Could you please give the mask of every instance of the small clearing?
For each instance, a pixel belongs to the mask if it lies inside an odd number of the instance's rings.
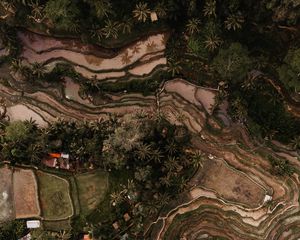
[[[73,209],[71,199],[69,193],[69,185],[68,181],[64,179],[51,174],[45,173],[38,170],[37,174],[39,186],[39,193],[42,212],[43,217],[47,220],[58,220],[67,218],[73,215]]]
[[[36,181],[35,176],[32,170],[26,170],[18,168],[14,168],[13,179],[14,199],[16,218],[26,218],[39,216],[40,214],[39,204],[37,192],[37,185]]]
[[[87,215],[88,214],[98,206],[103,199],[108,188],[108,174],[102,171],[96,171],[92,173],[87,173],[81,174],[76,176],[76,180],[78,188],[81,210],[82,214]]]
[[[0,168],[0,222],[4,222],[12,219],[13,217],[13,213],[12,188],[12,170],[7,167],[4,167]]]

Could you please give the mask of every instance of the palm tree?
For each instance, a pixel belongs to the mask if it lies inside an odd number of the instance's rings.
[[[101,19],[105,17],[108,17],[108,14],[112,13],[112,5],[110,1],[108,0],[101,0],[93,1],[95,0],[90,1],[84,0],[87,1],[91,6],[92,8],[93,6],[96,13],[96,16],[100,18]]]
[[[67,240],[71,239],[71,231],[69,230],[63,230],[61,231],[56,234],[55,235],[56,239],[63,240]]]
[[[119,24],[117,22],[113,22],[109,20],[107,20],[106,22],[105,20],[105,24],[104,28],[101,29],[102,33],[105,37],[106,38],[111,38],[111,37],[115,39],[119,38],[118,37]]]
[[[130,33],[131,33],[133,25],[132,19],[127,17],[123,18],[123,19],[119,25],[119,26],[121,29],[123,34]]]
[[[155,7],[154,10],[158,16],[158,17],[162,18],[166,17],[167,13],[166,12],[166,8],[163,2],[159,2]]]
[[[32,74],[38,78],[39,79],[40,79],[44,76],[46,71],[46,67],[42,64],[37,62],[35,62],[32,64],[31,65]]]
[[[243,24],[244,20],[243,16],[237,15],[233,15],[233,14],[229,16],[228,16],[224,23],[225,24],[225,28],[228,30],[229,30],[233,29],[234,31],[241,28],[242,26],[242,22]]]
[[[123,197],[123,192],[114,192],[110,194],[110,202],[112,206],[115,206],[122,202],[124,198]]]
[[[138,146],[136,151],[135,152],[135,153],[140,160],[145,160],[150,158],[152,153],[151,145],[142,143]]]
[[[162,185],[166,187],[170,187],[171,185],[170,175],[168,173],[167,175],[160,178],[160,181]]]
[[[0,2],[0,3],[3,8],[7,13],[4,17],[3,15],[2,18],[4,18],[4,19],[9,16],[11,15],[15,15],[16,11],[16,7],[14,1],[6,1],[4,0]]]
[[[22,60],[20,59],[13,59],[11,63],[10,70],[11,70],[16,73],[18,73],[16,72],[22,73],[25,67],[22,63]]]
[[[172,75],[172,77],[173,77],[181,72],[182,68],[180,65],[180,61],[175,61],[171,59],[168,62],[168,73],[169,71]]]
[[[170,142],[169,140],[165,147],[166,152],[170,155],[173,155],[177,152],[178,148],[178,147],[174,140],[170,140]]]
[[[299,150],[300,148],[300,136],[296,136],[296,138],[295,136],[291,142],[291,147],[295,150]]]
[[[191,161],[192,165],[196,168],[203,167],[204,154],[200,151],[196,151],[195,153],[194,151],[191,157]]]
[[[204,16],[211,17],[209,16],[216,17],[216,1],[214,0],[207,0],[205,3],[204,9],[203,10]]]
[[[200,25],[201,21],[197,18],[193,18],[189,20],[188,21],[188,22],[186,26],[187,31],[189,35],[192,35],[199,32],[200,30]]]
[[[107,38],[111,38],[111,37],[115,39],[119,38],[118,37],[118,32],[119,24],[116,22],[112,22],[111,20],[107,20],[105,23],[105,27],[101,29],[103,35]]]
[[[161,163],[162,158],[163,156],[160,150],[158,149],[154,149],[153,151],[152,149],[151,158],[155,163]]]
[[[177,158],[173,157],[168,157],[168,158],[165,162],[165,164],[164,164],[167,170],[170,175],[175,174],[173,173],[178,172],[181,167],[178,163],[178,162]]]
[[[147,206],[147,210],[150,215],[152,215],[157,214],[159,209],[158,208],[157,204],[150,204],[148,205]]]
[[[28,5],[32,10],[31,11],[31,16],[28,17],[31,18],[38,23],[41,23],[45,17],[43,16],[43,12],[44,6],[40,5],[38,1],[37,0],[35,1],[32,0]]]
[[[215,50],[221,45],[222,41],[217,35],[213,34],[209,36],[208,36],[204,42],[205,43],[205,47],[210,51],[214,51]]]
[[[150,9],[148,8],[148,4],[143,2],[139,2],[135,7],[134,11],[133,9],[133,14],[134,18],[135,18],[139,21],[145,22],[147,19],[150,13]]]

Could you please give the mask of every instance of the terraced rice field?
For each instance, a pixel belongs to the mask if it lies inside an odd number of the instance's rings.
[[[104,172],[100,171],[95,171],[94,173],[90,173],[82,174],[76,176],[76,181],[78,188],[79,199],[81,208],[81,213],[85,215],[86,215],[92,212],[96,208],[103,199],[108,188],[108,174]]]
[[[173,124],[186,125],[193,134],[192,145],[207,155],[212,154],[216,160],[205,163],[189,184],[189,190],[165,208],[156,219],[149,219],[149,223],[145,225],[145,238],[153,240],[166,239],[178,239],[185,240],[208,239],[214,235],[235,240],[291,240],[300,238],[299,176],[300,163],[296,159],[297,154],[289,151],[283,146],[278,146],[276,151],[268,147],[257,146],[251,141],[245,128],[232,123],[226,112],[228,104],[224,102],[220,111],[214,116],[215,98],[218,94],[218,90],[199,87],[181,79],[170,80],[165,83],[158,94],[145,97],[140,94],[121,93],[117,94],[110,94],[110,100],[99,105],[80,99],[78,86],[70,78],[64,82],[68,88],[63,94],[59,91],[40,91],[24,92],[24,96],[20,98],[21,93],[15,85],[15,81],[11,78],[12,87],[1,85],[0,96],[15,104],[24,104],[37,112],[47,121],[55,121],[56,118],[96,120],[110,113],[121,115],[141,110],[162,113]],[[29,62],[41,62],[51,69],[57,62],[67,62],[72,64],[77,72],[90,79],[95,75],[98,81],[127,81],[132,77],[150,77],[156,69],[165,69],[165,34],[156,34],[133,44],[128,48],[123,48],[113,51],[89,45],[85,45],[76,40],[52,38],[21,31],[19,35],[25,47],[22,56]],[[92,174],[76,175],[81,213],[85,215],[94,210],[103,197],[107,189],[107,176],[99,171]],[[288,159],[297,170],[295,174],[289,177],[276,177],[272,174],[270,162],[266,158],[267,154]],[[226,127],[220,126],[214,117],[220,116]],[[269,203],[262,203],[266,194],[273,198]],[[8,181],[4,188],[11,192]],[[218,134],[212,133],[211,129],[218,130]],[[50,188],[49,193],[57,191]],[[69,215],[68,209],[63,216]],[[48,213],[48,217],[52,215],[54,220],[54,214]],[[45,191],[44,196],[50,195]],[[44,199],[44,203],[51,204]],[[210,125],[210,130],[205,126]]]
[[[34,172],[32,170],[28,170],[17,168],[15,168],[13,174],[13,188],[14,194],[15,216],[16,218],[20,218],[37,217],[40,215],[40,211],[37,191],[38,189],[36,180]]]
[[[238,172],[234,169],[229,167],[222,159],[214,160],[216,159],[210,159],[205,162],[203,166],[197,175],[198,185],[203,187],[214,191],[222,198],[236,203],[245,205],[247,207],[252,208],[259,207],[263,202],[265,195],[265,190],[259,185],[257,183],[240,172]]]
[[[14,218],[13,203],[13,195],[12,174],[12,170],[5,166],[5,167],[0,168],[0,222],[4,222],[10,220]]]
[[[75,70],[86,78],[91,78],[96,77],[96,79],[101,80],[113,79],[122,77],[126,75],[139,76],[150,74],[158,66],[166,65],[166,59],[164,55],[165,44],[168,36],[164,34],[158,34],[152,35],[131,45],[130,47],[122,49],[117,52],[89,45],[85,45],[75,40],[54,38],[43,36],[27,31],[23,31],[18,34],[24,46],[24,50],[22,54],[23,58],[30,63],[37,62],[45,64],[51,69],[56,63],[63,62],[70,63],[75,66]]]
[[[39,193],[42,215],[45,220],[56,220],[65,219],[73,215],[73,207],[71,199],[69,193],[69,185],[68,181],[64,179],[54,175],[38,171],[37,174],[39,186]]]

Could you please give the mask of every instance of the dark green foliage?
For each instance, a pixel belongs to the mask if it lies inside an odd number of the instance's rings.
[[[284,64],[283,64],[277,69],[279,76],[280,80],[284,83],[286,87],[296,91],[300,91],[300,76],[299,78],[300,70],[300,48],[296,49],[292,49],[288,51],[288,53],[284,59]]]
[[[276,158],[270,155],[268,158],[272,166],[272,170],[274,174],[282,176],[289,176],[293,174],[295,170],[293,166],[291,166],[288,160],[284,159],[282,159]]]
[[[243,116],[243,119],[250,117],[249,125],[252,130],[263,137],[272,135],[273,133],[275,138],[287,143],[296,136],[300,135],[300,121],[292,115],[286,111],[281,99],[281,97],[271,85],[263,80],[257,80],[254,84],[253,88],[241,89],[237,91],[232,90],[233,92],[231,96],[231,113]],[[239,104],[237,104],[237,99],[239,99]]]
[[[219,75],[221,79],[224,79],[235,83],[244,80],[247,74],[252,66],[252,62],[249,56],[248,50],[243,47],[240,43],[233,43],[226,49],[221,49],[216,57],[214,58],[212,63],[215,70]]]
[[[57,29],[68,30],[74,30],[76,27],[76,21],[80,11],[77,5],[76,4],[77,1],[67,0],[50,0],[46,3],[45,10],[45,14],[53,23]]]
[[[45,146],[43,142],[40,137],[40,131],[34,121],[25,121],[24,122],[18,121],[10,123],[5,129],[5,134],[2,140],[1,145],[1,158],[4,160],[11,161],[12,164],[16,163],[33,164],[38,164],[43,156],[45,149],[44,151]]]
[[[0,228],[0,240],[15,240],[19,239],[25,235],[27,231],[25,223],[25,221],[21,220],[15,220],[13,221],[8,222],[4,223],[1,223]]]

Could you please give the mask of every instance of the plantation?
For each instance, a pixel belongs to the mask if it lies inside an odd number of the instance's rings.
[[[76,176],[76,183],[78,187],[78,191],[80,204],[81,214],[86,215],[87,215],[93,212],[101,202],[105,196],[107,192],[108,188],[108,174],[102,171],[97,171],[93,173],[81,174],[80,174]]]
[[[71,199],[69,193],[69,185],[68,181],[64,179],[57,176],[38,171],[37,173],[39,188],[39,194],[42,213],[42,217],[46,220],[59,220],[68,218],[73,215],[73,207]]]
[[[5,166],[0,168],[0,240],[19,239],[30,232],[33,239],[79,239],[88,234],[94,239],[147,239],[151,240],[170,239],[247,239],[251,240],[300,239],[299,201],[300,147],[300,49],[299,18],[300,3],[296,0],[227,1],[207,0],[169,0],[155,1],[143,0],[0,0],[0,164]],[[41,229],[26,230],[25,220],[41,220]]]

